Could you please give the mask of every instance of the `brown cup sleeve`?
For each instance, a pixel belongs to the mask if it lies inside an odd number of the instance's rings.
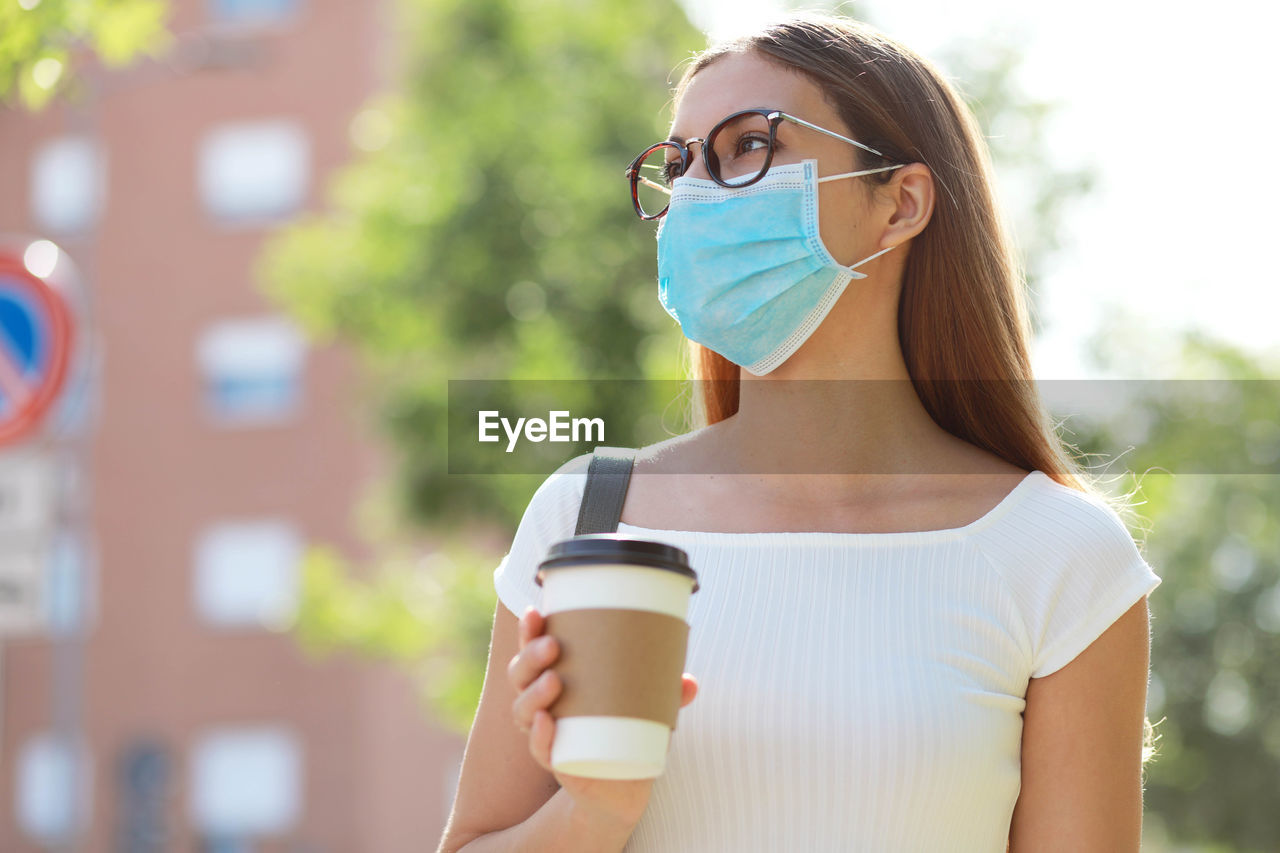
[[[562,692],[548,709],[553,718],[580,716],[618,716],[652,720],[676,729],[690,626],[682,619],[655,611],[614,608],[586,608],[547,614],[545,632],[556,637],[561,652],[552,667],[562,682]]]

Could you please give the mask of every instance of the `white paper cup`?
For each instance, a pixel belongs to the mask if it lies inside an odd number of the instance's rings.
[[[683,550],[664,543],[612,534],[590,534],[555,543],[539,566],[536,579],[542,587],[542,613],[547,619],[547,633],[556,636],[562,652],[552,667],[562,679],[563,693],[550,710],[557,724],[550,762],[555,770],[564,774],[605,779],[655,778],[663,772],[679,701],[689,626],[687,616],[691,595],[698,590],[697,578]]]

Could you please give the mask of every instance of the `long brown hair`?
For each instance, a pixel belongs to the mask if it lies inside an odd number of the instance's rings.
[[[904,269],[897,326],[907,370],[926,410],[941,428],[1022,468],[1042,471],[1063,485],[1098,494],[1088,474],[1072,460],[1057,437],[1034,384],[1027,344],[1030,332],[1024,280],[1008,231],[995,203],[990,158],[978,121],[937,66],[864,22],[816,13],[801,13],[754,33],[708,48],[692,60],[675,90],[677,100],[694,75],[725,55],[753,50],[808,77],[823,91],[853,134],[895,163],[922,162],[930,168],[939,191],[932,217],[923,231],[914,238]],[[739,366],[710,349],[689,340],[687,369],[700,386],[701,422],[713,424],[737,412]],[[855,148],[859,169],[885,165],[876,155]],[[891,171],[868,176],[871,181],[889,181]]]
[[[1035,384],[1028,351],[1030,331],[1023,272],[992,191],[993,171],[987,146],[976,118],[944,74],[930,61],[865,23],[821,13],[799,13],[754,33],[709,48],[692,59],[675,90],[676,101],[695,74],[726,55],[752,51],[810,78],[826,95],[852,134],[896,163],[922,162],[929,167],[940,190],[930,222],[914,239],[904,268],[897,327],[907,370],[924,407],[939,427],[1022,468],[1042,471],[1061,484],[1098,497],[1122,515],[1131,516],[1130,495],[1113,496],[1099,488],[1099,479],[1077,463],[1056,431]],[[715,352],[689,339],[686,366],[699,389],[694,420],[709,425],[735,414],[739,403],[739,366]],[[1143,764],[1154,755],[1154,729],[1144,717]],[[858,170],[885,164],[871,153],[857,149]],[[872,181],[887,182],[891,171],[868,176]]]

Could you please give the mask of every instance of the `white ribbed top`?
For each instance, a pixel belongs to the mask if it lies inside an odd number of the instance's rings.
[[[625,849],[630,853],[688,853],[862,850],[1003,853],[1020,784],[1021,717],[1029,678],[1049,675],[1072,660],[1161,580],[1144,561],[1120,518],[1104,503],[1033,471],[989,513],[965,527],[922,532],[880,533],[785,532],[735,533],[649,529],[622,523],[618,532],[669,542],[687,551],[702,588],[691,599],[687,671],[699,679],[698,696],[679,713],[664,775],[656,779],[648,808]],[[493,581],[501,601],[516,615],[541,599],[533,574],[552,542],[573,535],[590,455],[575,458],[546,480],[535,493]]]

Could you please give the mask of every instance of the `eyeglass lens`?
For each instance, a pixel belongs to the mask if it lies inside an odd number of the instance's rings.
[[[680,149],[672,144],[662,144],[651,149],[639,164],[635,187],[635,196],[643,215],[649,217],[657,216],[666,208],[669,202],[672,181],[680,175],[681,168]]]
[[[708,160],[713,178],[731,186],[744,185],[752,182],[763,173],[770,159],[769,154],[772,144],[769,122],[763,113],[747,113],[726,119],[716,126],[708,136],[707,145]]]
[[[769,122],[763,113],[748,113],[729,118],[716,125],[707,136],[707,158],[711,178],[730,186],[750,184],[765,171],[770,160],[771,139]],[[673,144],[660,144],[653,147],[640,162],[636,182],[636,197],[644,216],[659,215],[668,205],[673,180],[681,176],[681,157],[679,147]],[[695,147],[690,159],[701,156]]]

